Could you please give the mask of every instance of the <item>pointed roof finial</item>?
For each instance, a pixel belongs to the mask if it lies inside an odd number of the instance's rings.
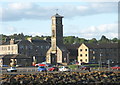
[[[56,14],[58,14],[58,9],[56,9]]]

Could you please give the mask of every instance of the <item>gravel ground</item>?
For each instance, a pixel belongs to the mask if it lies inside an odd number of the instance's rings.
[[[103,71],[95,71],[91,72],[82,73],[78,72],[63,72],[57,73],[51,72],[53,73],[44,72],[33,74],[1,74],[0,79],[1,79],[0,81],[0,85],[74,85],[72,84],[79,85],[120,85],[120,72]]]

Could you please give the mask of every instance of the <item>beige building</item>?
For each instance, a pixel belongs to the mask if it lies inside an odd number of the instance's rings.
[[[107,63],[109,59],[112,63],[118,63],[119,61],[119,57],[120,57],[118,53],[118,43],[109,43],[95,44],[83,43],[83,45],[82,43],[78,49],[78,62],[80,63],[84,62],[85,63],[90,63],[94,62],[99,63],[101,61],[103,63]]]
[[[62,19],[64,17],[59,15],[59,14],[55,14],[57,15],[52,16],[52,29],[51,44],[51,48],[47,51],[46,56],[46,62],[49,63],[54,64],[59,63],[68,64],[69,62],[69,53],[65,46],[64,47],[63,40],[63,30]]]
[[[79,63],[83,62],[88,63],[89,61],[89,53],[88,49],[90,49],[84,44],[82,44],[78,49],[78,61]]]

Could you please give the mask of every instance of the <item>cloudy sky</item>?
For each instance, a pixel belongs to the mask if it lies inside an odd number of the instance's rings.
[[[118,36],[118,3],[116,2],[58,2],[26,2],[28,3],[20,2],[2,2],[0,6],[0,20],[1,18],[0,25],[0,34],[4,34],[8,35],[16,33],[23,33],[26,35],[33,35],[33,36],[37,35],[41,36],[42,35],[47,36],[45,35],[50,36],[51,34],[51,16],[55,15],[56,11],[56,9],[60,9],[57,12],[61,15],[65,16],[64,17],[63,21],[64,29],[64,36],[77,36],[83,38],[89,39],[94,38],[100,39],[101,36],[104,35],[109,38],[119,37]]]

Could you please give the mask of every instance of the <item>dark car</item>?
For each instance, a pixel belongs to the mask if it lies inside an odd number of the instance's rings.
[[[88,66],[82,66],[81,65],[80,70],[90,70],[90,67]]]
[[[63,66],[63,64],[59,63],[57,63],[56,66]]]
[[[116,65],[110,68],[114,70],[117,69],[115,70],[120,70],[120,65]]]
[[[52,67],[47,70],[49,71],[58,71],[60,69],[57,67]]]

